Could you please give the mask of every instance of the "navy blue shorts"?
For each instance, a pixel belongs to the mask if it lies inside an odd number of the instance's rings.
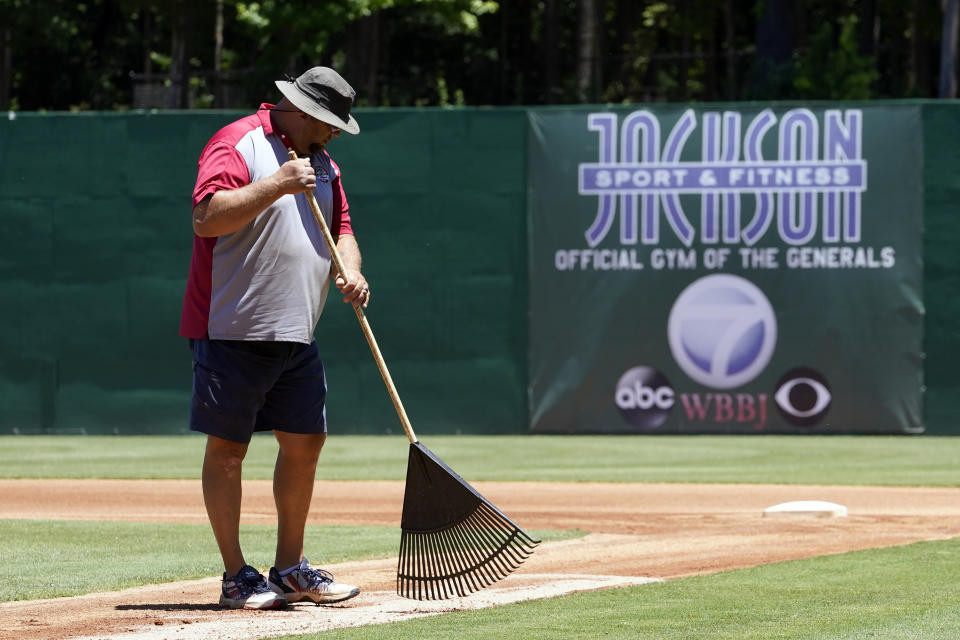
[[[270,342],[190,339],[193,356],[193,393],[190,414],[190,429],[235,442],[248,443],[255,431],[275,430],[292,433],[313,434],[326,432],[325,408],[326,384],[323,366],[315,343]]]

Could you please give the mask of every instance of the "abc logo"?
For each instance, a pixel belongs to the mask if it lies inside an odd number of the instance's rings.
[[[665,376],[652,367],[638,366],[630,369],[623,374],[617,384],[615,395],[615,403],[623,419],[629,423],[639,427],[652,429],[657,428],[665,422],[675,402],[675,392]]]
[[[774,399],[781,415],[786,421],[797,426],[811,426],[819,423],[829,410],[832,400],[832,395],[826,379],[814,369],[798,367],[787,372],[778,381]]]

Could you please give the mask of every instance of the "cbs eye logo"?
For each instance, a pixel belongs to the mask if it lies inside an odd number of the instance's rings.
[[[808,427],[819,423],[828,412],[832,401],[832,395],[827,380],[814,369],[799,367],[790,370],[780,378],[777,384],[774,399],[781,416],[788,422],[797,426]]]
[[[658,428],[666,421],[675,403],[675,392],[666,377],[656,369],[644,366],[628,369],[618,381],[615,393],[615,403],[623,419],[627,422],[639,427],[651,429]]]

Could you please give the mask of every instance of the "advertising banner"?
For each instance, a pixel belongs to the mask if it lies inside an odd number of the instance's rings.
[[[677,433],[898,433],[922,431],[923,353],[922,247],[923,159],[921,110],[917,106],[671,106],[645,108],[547,109],[529,111],[528,202],[530,257],[530,430],[541,432]]]

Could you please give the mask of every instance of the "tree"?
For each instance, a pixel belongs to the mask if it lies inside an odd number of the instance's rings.
[[[596,98],[596,71],[598,50],[597,43],[597,6],[594,0],[579,0],[578,58],[577,73],[577,97],[580,102],[594,102]]]
[[[958,20],[960,20],[960,0],[945,0],[944,5],[943,33],[942,40],[939,92],[939,98],[955,98],[957,94],[957,87],[956,64],[958,49],[957,45],[958,33]]]
[[[272,94],[273,82],[284,73],[295,75],[316,64],[334,66],[354,83],[360,105],[557,104],[607,101],[621,102],[956,96],[958,0],[941,0],[943,12],[930,0],[279,0],[194,2],[187,0],[0,0],[0,109],[121,109],[133,106],[250,108]]]

